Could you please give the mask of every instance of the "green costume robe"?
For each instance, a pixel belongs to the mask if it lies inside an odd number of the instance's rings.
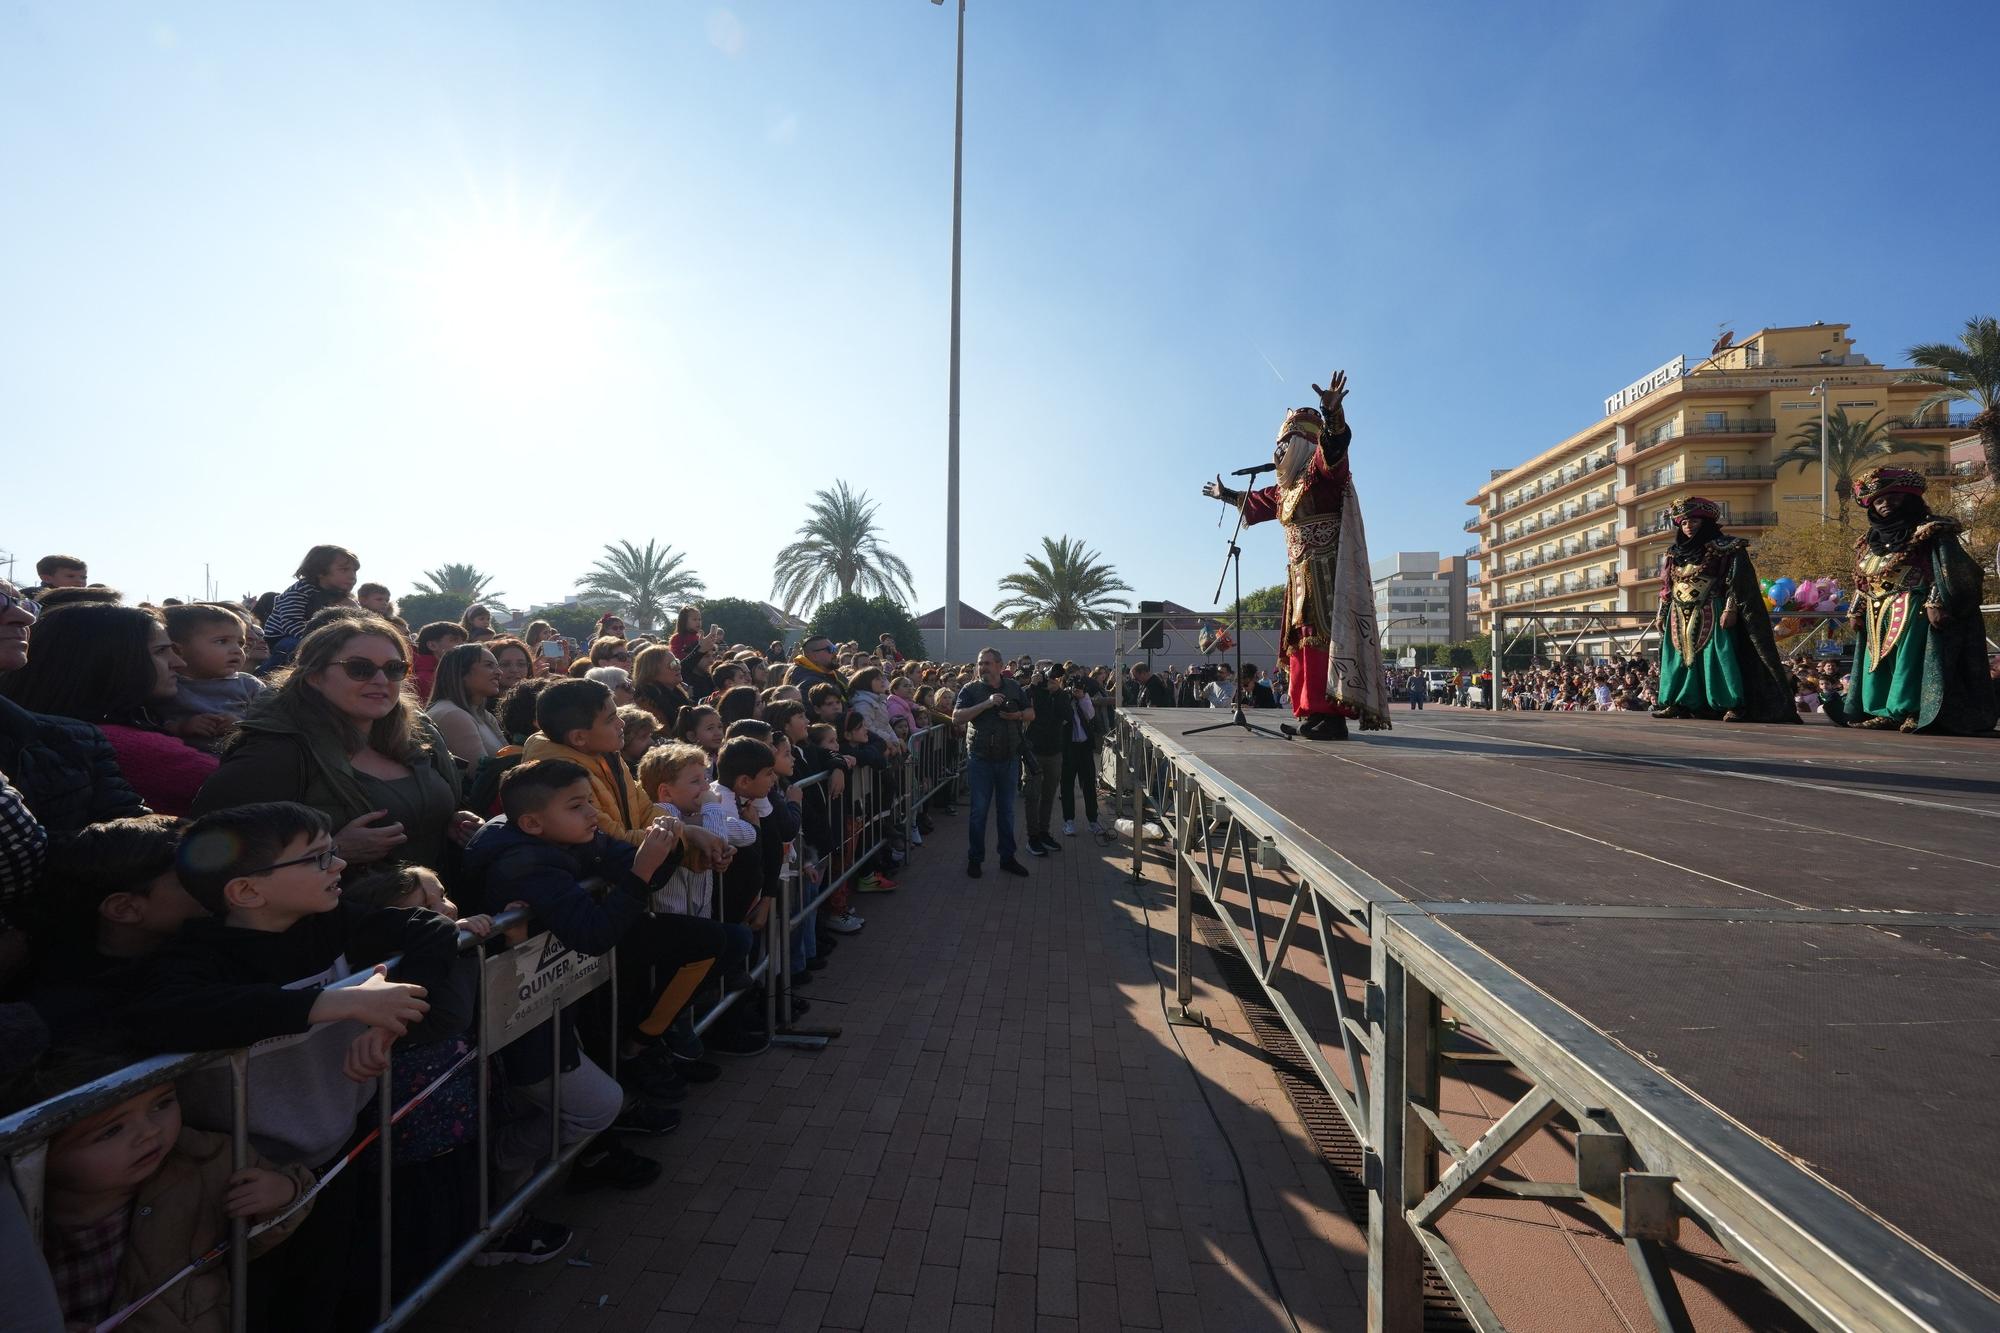
[[[1983,622],[1978,610],[1982,579],[1980,570],[1958,540],[1962,525],[1950,517],[1934,516],[1918,525],[1903,548],[1877,554],[1863,536],[1856,544],[1856,592],[1853,611],[1857,635],[1851,690],[1846,701],[1850,718],[1879,717],[1901,723],[1914,719],[1919,730],[1956,734],[1991,732],[1996,722],[1995,694],[1987,672]],[[1926,612],[1936,606],[1946,614],[1945,625],[1932,627]]]
[[[1737,713],[1743,720],[1778,723],[1799,721],[1784,662],[1777,650],[1771,624],[1744,539],[1716,535],[1691,558],[1668,551],[1661,582],[1661,646],[1659,706],[1679,706],[1700,714]],[[1724,628],[1724,616],[1733,610],[1735,625]]]

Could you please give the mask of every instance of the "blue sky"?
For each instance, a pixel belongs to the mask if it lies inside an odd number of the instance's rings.
[[[658,538],[686,551],[714,595],[766,596],[770,564],[815,489],[841,476],[881,501],[887,541],[912,564],[923,609],[943,600],[952,11],[915,0],[294,6],[16,2],[0,10],[0,435],[10,469],[0,548],[24,559],[67,549],[135,596],[198,595],[205,561],[226,594],[282,586],[308,543],[341,541],[396,590],[444,560],[479,564],[515,604],[562,596],[606,540]],[[1919,23],[1860,5],[1167,3],[1163,0],[973,0],[967,41],[962,597],[979,607],[1045,533],[1083,537],[1143,595],[1207,606],[1223,538],[1201,480],[1266,456],[1278,420],[1336,365],[1350,370],[1356,463],[1373,551],[1464,547],[1464,502],[1483,478],[1595,420],[1604,395],[1727,328],[1842,320],[1878,362],[2000,307],[1977,59],[2000,35],[1992,6],[1930,6]],[[1259,531],[1246,542],[1246,587],[1281,576],[1282,541]]]

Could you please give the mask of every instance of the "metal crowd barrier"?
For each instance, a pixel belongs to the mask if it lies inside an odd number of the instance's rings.
[[[320,1181],[354,1164],[372,1144],[377,1150],[379,1329],[400,1328],[517,1218],[592,1140],[561,1146],[561,1025],[557,1013],[606,984],[617,990],[617,950],[593,957],[556,945],[547,931],[487,954],[483,942],[461,930],[460,953],[481,953],[471,1052],[401,1107],[393,1106],[394,1052],[377,1082],[375,1129]],[[791,1031],[791,936],[836,892],[851,885],[888,848],[914,830],[922,805],[953,790],[962,770],[962,749],[953,727],[942,725],[914,733],[901,764],[880,774],[860,769],[841,797],[828,799],[834,845],[811,859],[822,878],[809,897],[800,890],[806,858],[803,829],[780,876],[780,894],[764,927],[762,955],[747,969],[748,981],[733,988],[717,984],[693,1026],[704,1032],[746,996],[762,991],[767,1029],[780,1044],[823,1046],[832,1032]],[[475,1146],[479,1159],[476,1227],[470,1236],[398,1301],[393,1292],[394,1122],[469,1068],[477,1080]],[[24,1210],[34,1244],[41,1244],[47,1141],[64,1128],[146,1090],[208,1068],[226,1066],[230,1085],[232,1170],[249,1164],[248,1106],[252,1088],[250,1050],[241,1049],[149,1057],[0,1120],[0,1158]],[[550,1156],[517,1191],[497,1203],[491,1196],[490,1062],[497,1052],[548,1020],[554,1059],[549,1106]],[[247,1324],[249,1225],[232,1218],[227,1249],[183,1270],[178,1281],[225,1259],[230,1268],[230,1328],[242,1333]],[[493,915],[493,938],[532,919],[526,908]],[[618,1029],[616,1003],[610,1004],[607,1073],[617,1077]],[[822,774],[799,784],[808,798],[828,781]],[[334,986],[356,985],[373,972],[365,967]],[[712,885],[712,913],[721,917],[720,882]],[[99,1327],[115,1328],[135,1306]]]
[[[1871,1333],[1974,1333],[2000,1327],[2000,1302],[1762,1140],[1678,1087],[1449,928],[1453,904],[1412,904],[1195,756],[1166,731],[1126,715],[1117,731],[1120,781],[1133,810],[1131,880],[1143,883],[1148,813],[1168,835],[1154,847],[1173,875],[1177,1021],[1193,1022],[1193,911],[1203,897],[1363,1149],[1368,1212],[1367,1327],[1375,1333],[1418,1333],[1425,1325],[1424,1264],[1431,1263],[1481,1333],[1503,1327],[1440,1227],[1450,1210],[1470,1197],[1571,1199],[1599,1214],[1623,1243],[1655,1326],[1668,1333],[1692,1328],[1666,1259],[1683,1218],[1692,1218],[1770,1291],[1816,1328]],[[1445,1123],[1439,1092],[1445,1062],[1481,1058],[1511,1065],[1529,1090],[1475,1141],[1461,1144]],[[1551,1121],[1565,1116],[1576,1125],[1575,1183],[1496,1179],[1495,1168]],[[1286,965],[1294,946],[1313,951],[1326,972],[1323,981]],[[1331,1030],[1309,1027],[1294,1000],[1330,1003]],[[1475,1034],[1494,1054],[1451,1052],[1452,1030]]]

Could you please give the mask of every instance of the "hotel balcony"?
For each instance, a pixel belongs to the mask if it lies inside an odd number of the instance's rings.
[[[1480,515],[1466,520],[1463,526],[1463,530],[1469,533],[1476,532],[1488,521],[1486,516]]]
[[[1615,461],[1621,464],[1628,463],[1648,452],[1675,439],[1697,437],[1770,435],[1776,431],[1776,420],[1761,419],[1727,419],[1717,422],[1696,422],[1683,425],[1671,420],[1637,436],[1632,443],[1619,450]]]
[[[1923,432],[1948,431],[1961,434],[1970,432],[1973,428],[1971,415],[1962,414],[1958,415],[1932,414],[1921,416],[1903,416],[1890,418],[1885,425],[1891,430]]]
[[[1687,477],[1671,477],[1641,481],[1633,487],[1634,499],[1652,492],[1676,486],[1748,481],[1765,481],[1777,479],[1778,469],[1775,465],[1751,465],[1699,472]]]
[[[1578,465],[1523,491],[1511,504],[1497,499],[1491,513],[1496,516],[1517,509],[1530,507],[1538,500],[1583,481],[1612,466],[1614,459],[1608,451],[1585,460]]]

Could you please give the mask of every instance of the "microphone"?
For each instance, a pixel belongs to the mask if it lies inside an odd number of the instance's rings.
[[[1236,470],[1229,474],[1230,476],[1250,477],[1266,472],[1276,471],[1276,465],[1272,463],[1264,463],[1255,466]]]

